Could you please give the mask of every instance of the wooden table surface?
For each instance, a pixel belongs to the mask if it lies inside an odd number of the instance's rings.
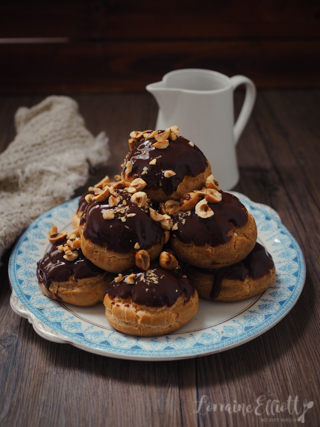
[[[14,313],[9,305],[10,291],[7,268],[10,251],[2,258],[0,290],[0,426],[6,426],[219,426],[300,425],[299,417],[305,409],[305,425],[318,426],[320,417],[319,374],[319,359],[320,199],[319,181],[320,159],[320,91],[308,90],[259,90],[253,114],[238,144],[237,150],[241,180],[235,189],[256,202],[267,204],[278,212],[284,224],[297,240],[304,254],[307,266],[307,275],[304,289],[297,303],[281,322],[259,337],[239,347],[213,355],[176,361],[150,362],[122,360],[91,354],[67,344],[55,344],[38,336],[29,322]],[[127,151],[127,139],[131,130],[141,130],[154,127],[158,107],[150,94],[144,93],[124,93],[120,94],[86,95],[72,96],[78,102],[87,126],[95,135],[104,129],[111,140],[112,162],[103,172],[112,175],[118,173],[119,165]],[[19,106],[32,106],[44,98],[39,96],[1,96],[0,101],[0,152],[12,141],[15,134],[13,116]],[[241,93],[235,96],[237,110],[243,97]],[[240,413],[231,408],[235,403],[244,408]],[[200,411],[197,402],[205,402]],[[259,398],[265,403],[258,407]]]

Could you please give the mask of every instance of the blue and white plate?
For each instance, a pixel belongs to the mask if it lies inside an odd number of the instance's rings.
[[[13,249],[9,264],[9,275],[12,287],[12,293],[10,301],[12,309],[19,315],[28,319],[37,333],[43,338],[58,343],[68,343],[89,352],[116,358],[153,361],[181,359],[206,355],[226,350],[243,344],[266,332],[281,320],[292,308],[297,301],[304,285],[306,272],[304,259],[297,242],[281,222],[278,214],[270,207],[253,202],[241,194],[234,193],[254,216],[258,229],[258,239],[272,255],[276,266],[276,279],[272,287],[259,296],[244,301],[232,303],[211,302],[201,299],[196,317],[177,332],[167,336],[151,338],[142,338],[125,335],[114,330],[104,315],[104,308],[102,304],[91,307],[78,307],[53,301],[43,295],[38,285],[36,275],[36,263],[44,254],[48,247],[47,234],[52,225],[57,225],[59,230],[72,230],[71,219],[77,207],[77,198],[54,208],[40,217],[26,230]]]

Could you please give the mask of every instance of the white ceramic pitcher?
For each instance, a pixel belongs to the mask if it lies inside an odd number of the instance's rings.
[[[156,125],[156,129],[164,129],[173,125],[179,126],[182,135],[196,144],[203,152],[210,162],[214,176],[219,182],[223,190],[229,190],[236,185],[239,179],[239,172],[237,163],[235,146],[248,120],[253,108],[256,96],[255,84],[245,76],[235,76],[230,78],[218,72],[200,69],[183,69],[170,72],[163,77],[162,81],[147,85],[146,89],[154,96],[159,106],[159,111]],[[233,92],[241,84],[245,85],[245,98],[238,120],[234,124],[234,109]]]

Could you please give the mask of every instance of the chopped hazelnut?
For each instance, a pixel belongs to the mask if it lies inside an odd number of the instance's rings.
[[[78,238],[74,240],[67,240],[67,246],[72,250],[79,249],[81,246],[81,242],[80,238]]]
[[[161,227],[166,230],[170,230],[172,227],[172,220],[170,216],[168,215],[163,215],[163,219],[160,222]]]
[[[164,131],[160,133],[157,133],[155,136],[156,141],[161,142],[162,142],[168,141],[168,139],[170,136],[171,131],[170,128],[169,128]]]
[[[114,183],[110,186],[110,190],[112,189],[116,189],[116,190],[125,188],[127,184],[126,181],[122,180],[120,180]]]
[[[176,136],[180,136],[180,131],[178,126],[175,125],[170,127],[171,133],[172,134],[173,132]]]
[[[193,209],[195,207],[199,200],[199,195],[195,192],[191,192],[183,195],[180,200],[180,209],[184,211]]]
[[[214,177],[211,173],[206,179],[205,187],[215,189],[219,191],[221,190],[219,183]]]
[[[126,283],[130,284],[134,284],[135,281],[134,280],[136,276],[137,275],[133,273],[129,275],[128,275],[126,279]]]
[[[136,139],[140,139],[143,135],[144,134],[140,131],[133,131],[130,133],[130,137]]]
[[[214,213],[211,208],[210,208],[206,199],[202,199],[202,200],[198,202],[195,208],[195,211],[198,216],[205,219],[206,218],[208,218],[214,215]]]
[[[123,280],[123,276],[120,272],[117,277],[114,279],[115,283],[118,283],[122,281]]]
[[[178,230],[178,223],[175,223],[172,227],[172,231]]]
[[[65,254],[64,256],[63,254],[63,258],[70,262],[73,261],[78,258],[78,252],[76,251],[71,251],[70,249],[66,249],[64,250]]]
[[[110,193],[109,188],[110,187],[105,187],[105,189],[101,191],[98,195],[95,196],[95,200],[98,201],[104,201],[108,199]]]
[[[147,201],[147,195],[145,192],[139,191],[135,193],[131,196],[131,202],[136,204],[140,207],[144,207],[146,205]]]
[[[149,253],[145,250],[139,250],[135,255],[135,260],[136,266],[142,270],[147,271],[150,265],[150,258]]]
[[[153,130],[155,131],[147,131],[144,135],[145,140],[151,139],[155,137],[158,133],[157,130]]]
[[[178,262],[174,255],[166,251],[162,251],[159,258],[159,263],[162,268],[170,270],[174,269],[178,266]]]
[[[222,199],[222,194],[217,190],[213,188],[205,188],[205,187],[200,190],[193,191],[199,195],[204,196],[207,201],[211,203],[217,203],[221,201]]]
[[[168,140],[164,140],[162,141],[158,141],[152,144],[156,149],[165,149],[169,146],[169,142]]]
[[[133,166],[131,162],[129,161],[127,161],[126,166],[125,173],[127,176],[132,172],[132,168]]]
[[[50,243],[55,243],[67,237],[68,233],[64,231],[59,233],[58,234],[58,230],[57,226],[53,225],[49,231],[49,239]]]
[[[141,174],[142,175],[148,174],[148,168],[149,167],[145,166],[144,165],[143,170]]]
[[[132,187],[139,191],[145,188],[147,184],[142,178],[136,178],[130,183],[130,187]]]
[[[177,174],[172,170],[165,170],[163,173],[165,178],[170,178],[175,175]]]
[[[180,204],[178,201],[172,200],[167,200],[164,205],[164,208],[167,214],[172,215],[180,210]]]
[[[85,196],[85,200],[88,204],[89,203],[94,199],[94,195],[90,193]]]
[[[206,193],[205,198],[209,203],[219,203],[222,199],[222,194],[218,191],[217,190],[212,188],[208,188]]]
[[[163,215],[159,213],[154,209],[153,208],[149,208],[150,216],[152,219],[153,220],[157,222],[160,222],[165,219],[164,215]]]
[[[114,218],[114,212],[110,210],[105,210],[102,215],[103,217],[103,219],[108,220],[110,220]]]
[[[108,202],[110,207],[113,207],[118,206],[119,202],[120,204],[121,198],[120,196],[116,197],[112,195],[110,196],[109,197]]]
[[[132,187],[133,186],[128,186],[126,189],[127,192],[131,194],[135,193],[137,191],[136,188]]]

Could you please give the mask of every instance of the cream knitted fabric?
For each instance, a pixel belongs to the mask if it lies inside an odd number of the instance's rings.
[[[17,134],[15,138],[4,152],[0,156],[0,259],[5,249],[9,248],[26,227],[38,216],[53,207],[69,199],[77,188],[85,184],[89,174],[89,166],[105,163],[109,156],[108,147],[108,139],[103,132],[95,138],[86,128],[83,118],[79,115],[77,103],[70,98],[62,96],[50,96],[37,105],[29,109],[24,107],[19,108],[15,116],[15,122]]]

